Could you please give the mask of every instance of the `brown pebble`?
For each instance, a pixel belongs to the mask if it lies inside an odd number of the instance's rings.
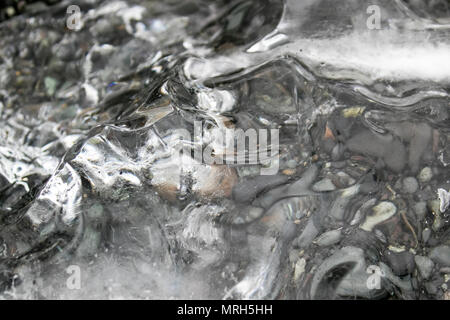
[[[203,174],[197,178],[197,182],[194,186],[194,191],[196,191],[200,196],[210,198],[215,198],[230,197],[233,187],[238,181],[238,177],[235,169],[229,167],[225,165],[216,165],[210,167],[210,171],[206,178],[203,178]]]
[[[450,300],[450,291],[446,291],[444,294],[444,300]]]
[[[335,138],[331,130],[328,126],[328,124],[325,129],[324,139],[330,139],[335,140]]]
[[[294,169],[285,169],[281,172],[285,175],[294,175],[296,172],[296,170]]]

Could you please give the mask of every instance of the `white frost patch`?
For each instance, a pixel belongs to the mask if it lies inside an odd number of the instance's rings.
[[[309,59],[318,63],[323,62],[337,69],[355,70],[364,73],[376,79],[388,78],[399,79],[418,79],[434,81],[450,81],[450,61],[449,57],[450,47],[449,43],[434,43],[421,39],[402,38],[394,32],[386,31],[376,36],[365,34],[355,34],[335,39],[308,40],[304,39],[299,40],[297,46],[301,45],[305,56]],[[332,71],[326,76],[333,76]],[[335,71],[337,77],[339,72]]]
[[[449,208],[450,204],[450,192],[449,192],[441,188],[437,190],[440,201],[440,209],[441,213],[443,213]]]

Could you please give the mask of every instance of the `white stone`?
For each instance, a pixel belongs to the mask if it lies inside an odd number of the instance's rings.
[[[437,190],[440,202],[440,209],[441,213],[445,212],[448,208],[450,204],[450,192],[449,192],[441,188]]]
[[[300,258],[295,265],[294,276],[294,280],[296,280],[304,273],[306,265],[306,261],[304,258]]]
[[[420,172],[418,176],[418,178],[421,183],[425,183],[430,181],[432,179],[433,175],[432,171],[430,167],[424,167]]]
[[[364,222],[360,227],[363,230],[371,232],[376,225],[390,218],[397,212],[397,208],[394,204],[390,202],[385,201],[380,203],[372,208],[372,214],[369,214]]]
[[[342,230],[338,229],[336,230],[332,230],[324,233],[317,238],[317,239],[313,242],[319,246],[328,246],[336,243],[340,241],[341,237],[341,231]]]
[[[313,189],[314,191],[319,192],[334,191],[336,188],[330,179],[326,178],[322,180],[321,180],[314,184]]]

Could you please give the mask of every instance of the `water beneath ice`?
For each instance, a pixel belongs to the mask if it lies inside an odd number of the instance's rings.
[[[0,24],[0,292],[3,299],[111,298],[166,299],[450,299],[450,236],[448,207],[450,183],[450,2],[445,0],[349,0],[123,1],[72,0],[46,7],[44,3]],[[279,130],[278,141],[269,139],[269,149],[278,151],[271,159],[277,170],[272,175],[260,175],[267,165],[220,161],[238,152],[220,140],[220,130],[233,129]],[[81,8],[80,30],[67,29],[67,6],[75,4]],[[188,151],[177,157],[184,146],[202,151],[210,147],[216,163],[204,162]],[[380,19],[376,29],[368,28],[377,11]],[[255,151],[249,149],[237,155],[248,160]]]

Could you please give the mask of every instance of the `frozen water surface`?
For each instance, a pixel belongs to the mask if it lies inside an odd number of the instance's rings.
[[[30,6],[25,12],[0,23],[0,287],[2,299],[84,298],[137,299],[450,299],[450,245],[448,193],[450,186],[450,2],[443,0],[380,0],[192,1],[108,1],[82,0]],[[268,132],[266,148],[262,141],[241,151],[234,149],[234,137],[222,139],[225,128]],[[68,5],[77,5],[81,12],[77,30],[68,29]],[[245,162],[264,149],[268,151],[267,162]],[[210,158],[198,157],[206,149]]]

